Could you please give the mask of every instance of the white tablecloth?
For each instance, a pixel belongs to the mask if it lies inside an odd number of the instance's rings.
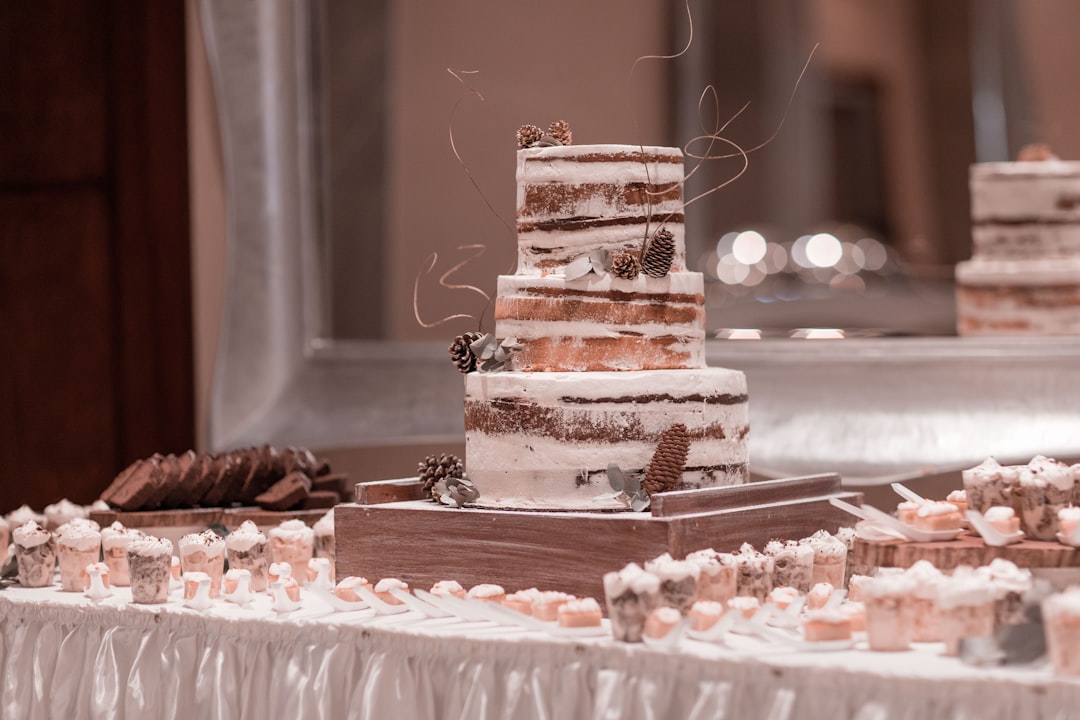
[[[224,603],[202,613],[185,608],[177,599],[163,606],[131,606],[126,588],[99,604],[77,594],[12,587],[0,592],[0,651],[2,718],[339,718],[630,719],[715,718],[784,720],[810,718],[884,720],[904,718],[1021,719],[1080,717],[1080,682],[1053,678],[1047,667],[976,669],[940,655],[940,646],[928,645],[906,653],[888,654],[857,650],[812,654],[735,637],[733,649],[687,640],[676,650],[621,644],[607,638],[569,639],[536,632],[421,619],[414,613],[373,618],[357,613],[336,613],[312,595],[298,611],[278,615],[265,597],[249,608]]]

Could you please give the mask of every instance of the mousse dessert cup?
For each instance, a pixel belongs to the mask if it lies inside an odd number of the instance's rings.
[[[1013,506],[1020,516],[1021,528],[1029,539],[1055,540],[1059,529],[1058,513],[1072,502],[1075,481],[1070,467],[1044,456],[1037,456],[1026,466],[1020,469],[1019,479],[1014,491]]]
[[[927,560],[919,560],[904,572],[915,583],[912,600],[913,607],[911,640],[915,642],[939,642],[943,639],[941,610],[939,604],[941,588],[948,579],[940,570]]]
[[[119,587],[125,587],[130,585],[130,575],[127,557],[127,546],[132,540],[145,536],[140,530],[127,528],[119,522],[115,522],[110,526],[102,529],[101,534],[102,553],[104,562],[108,566],[112,585]]]
[[[146,535],[129,541],[127,548],[127,553],[133,603],[141,604],[157,604],[164,603],[168,600],[170,585],[173,547],[170,540]]]
[[[843,588],[845,579],[848,548],[846,543],[824,531],[820,531],[802,541],[814,549],[814,563],[811,581],[811,587],[819,583],[828,583],[837,588]]]
[[[1012,506],[1012,490],[1019,477],[1018,469],[1011,466],[1002,466],[993,458],[989,458],[978,466],[962,471],[962,482],[968,508],[983,513],[989,508],[996,505]]]
[[[1042,611],[1048,652],[1054,674],[1080,677],[1080,586],[1073,586],[1061,593],[1051,595],[1042,601]]]
[[[660,578],[646,571],[637,564],[631,563],[618,571],[605,574],[603,580],[608,613],[614,638],[626,642],[642,642],[646,620],[655,608],[660,605]]]
[[[60,574],[61,590],[67,592],[81,592],[85,590],[84,579],[84,572],[87,566],[99,562],[101,547],[101,534],[91,526],[79,523],[68,523],[61,527],[56,536],[57,555]]]
[[[765,546],[764,553],[773,558],[774,568],[774,587],[791,587],[802,593],[808,593],[813,586],[813,582],[815,559],[815,551],[811,545],[792,541],[786,541],[772,540]]]
[[[865,620],[868,645],[870,650],[891,652],[908,650],[912,639],[915,580],[904,574],[890,574],[877,577],[862,586],[863,603],[866,615]]]
[[[994,558],[989,565],[979,567],[974,572],[989,583],[994,594],[995,627],[1020,624],[1026,622],[1024,602],[1025,595],[1031,590],[1033,582],[1031,570],[1019,568],[1016,564],[1003,558]]]
[[[734,555],[738,572],[737,577],[737,588],[736,595],[740,597],[754,597],[760,603],[764,603],[774,586],[773,578],[775,569],[773,558],[759,552],[749,543],[744,543]]]
[[[719,553],[711,549],[704,549],[687,554],[686,560],[697,564],[700,569],[698,581],[698,599],[708,601],[723,603],[736,595],[738,570],[735,558],[729,553]]]
[[[960,641],[965,638],[992,637],[995,631],[995,615],[994,592],[989,581],[976,575],[970,568],[958,568],[954,575],[942,584],[938,600],[941,621],[942,637],[945,644],[945,655],[956,656],[959,652]]]
[[[666,553],[646,563],[645,570],[657,576],[660,580],[660,604],[676,608],[683,614],[687,614],[698,596],[698,583],[701,570],[696,562],[675,560]]]
[[[229,568],[234,569],[247,569],[251,575],[249,588],[257,593],[267,589],[267,575],[270,561],[269,540],[251,520],[243,522],[238,528],[228,535],[225,541]]]
[[[25,587],[46,587],[53,583],[56,564],[56,542],[53,534],[35,521],[31,520],[15,528],[11,534],[17,563],[19,584]]]
[[[292,568],[303,570],[314,556],[314,549],[315,535],[314,530],[306,525],[302,520],[286,520],[268,532],[270,546],[271,562],[277,563],[288,562]]]
[[[216,598],[220,595],[224,571],[226,548],[226,541],[211,530],[206,530],[200,533],[193,533],[182,536],[178,544],[179,554],[183,576],[193,572],[202,572],[210,577],[210,598]]]

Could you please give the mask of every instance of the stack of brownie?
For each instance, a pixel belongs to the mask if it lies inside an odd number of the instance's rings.
[[[327,462],[318,460],[308,449],[290,447],[283,450],[265,445],[217,454],[197,454],[192,450],[180,455],[156,455],[133,463],[117,476],[100,497],[112,507],[124,511],[138,511],[203,507],[260,506],[269,510],[286,510],[328,508],[340,503],[348,483],[346,476],[332,473]]]

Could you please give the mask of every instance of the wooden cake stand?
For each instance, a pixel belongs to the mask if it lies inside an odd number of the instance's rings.
[[[862,565],[906,568],[921,560],[928,560],[941,570],[952,569],[964,565],[975,567],[989,564],[994,558],[1003,558],[1011,561],[1020,567],[1033,568],[1053,568],[1080,567],[1080,548],[1075,548],[1055,542],[1025,540],[1001,547],[988,546],[977,534],[966,533],[951,541],[919,543],[901,541],[871,542],[856,538],[852,561]]]
[[[649,512],[593,512],[504,510],[480,508],[449,508],[421,498],[422,487],[416,479],[357,484],[357,502],[335,507],[336,574],[339,578],[358,574],[374,582],[383,577],[396,577],[415,587],[426,589],[441,580],[454,579],[466,587],[482,583],[498,583],[509,592],[536,587],[603,599],[602,575],[632,562],[642,563],[666,552],[679,559],[694,550],[711,547],[719,551],[733,551],[746,541],[761,549],[770,539],[798,539],[824,528],[834,533],[850,516],[829,504],[830,496],[861,504],[862,494],[842,490],[839,475],[829,474],[739,485],[655,494]]]

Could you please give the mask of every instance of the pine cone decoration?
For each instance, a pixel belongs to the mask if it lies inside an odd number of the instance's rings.
[[[542,139],[543,133],[538,126],[527,124],[520,127],[517,133],[517,142],[519,148],[526,148]]]
[[[673,424],[662,435],[644,478],[643,486],[650,495],[672,489],[680,482],[688,454],[690,439],[686,426],[682,424]]]
[[[457,336],[449,347],[448,351],[454,363],[462,374],[476,371],[477,361],[477,357],[470,347],[474,342],[482,337],[482,334],[478,332],[470,332],[463,335]]]
[[[675,246],[672,232],[664,228],[660,228],[654,235],[643,253],[642,262],[642,272],[653,278],[661,278],[669,273],[674,256]]]
[[[567,146],[572,144],[572,131],[568,122],[560,120],[550,123],[547,133],[561,144]]]
[[[462,460],[454,455],[445,453],[438,456],[427,456],[418,466],[418,477],[424,484],[423,488],[425,496],[435,497],[433,490],[438,483],[449,478],[460,478],[464,476],[464,466]]]
[[[641,265],[636,254],[631,252],[623,252],[614,253],[611,260],[611,273],[620,279],[632,280],[637,277],[641,270]]]

